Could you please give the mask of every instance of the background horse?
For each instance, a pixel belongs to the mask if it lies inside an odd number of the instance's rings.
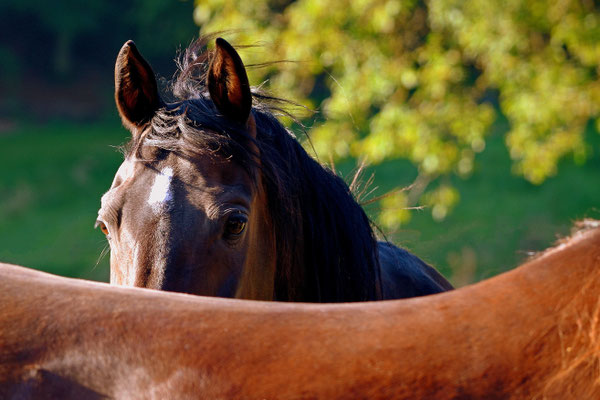
[[[251,91],[244,65],[235,50],[224,39],[217,39],[214,53],[202,52],[207,39],[200,39],[187,50],[181,62],[179,74],[173,85],[173,102],[166,102],[159,96],[154,73],[131,41],[125,44],[118,55],[115,74],[117,106],[125,126],[131,130],[132,140],[110,189],[103,197],[98,222],[111,246],[111,283],[198,294],[270,300],[324,302],[354,301],[409,297],[440,292],[453,288],[437,271],[414,256],[388,243],[377,243],[367,217],[355,200],[343,180],[311,158],[290,133],[276,120],[266,100],[276,100]]]
[[[366,399],[595,399],[600,398],[599,367],[600,348],[600,223],[589,221],[587,230],[513,271],[478,284],[439,295],[399,301],[343,304],[290,304],[209,298],[112,286],[57,277],[9,265],[0,265],[0,398],[123,399],[141,398],[280,399],[318,398],[325,399],[361,398]]]

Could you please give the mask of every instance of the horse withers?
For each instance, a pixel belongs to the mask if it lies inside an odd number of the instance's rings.
[[[108,238],[111,250],[111,283],[204,295],[283,301],[336,302],[401,298],[437,293],[453,288],[438,272],[414,256],[386,242],[377,242],[368,219],[343,180],[311,158],[294,137],[275,117],[278,100],[251,89],[242,61],[236,51],[223,39],[217,39],[214,51],[203,51],[210,39],[201,38],[185,51],[168,101],[159,95],[155,74],[131,41],[125,44],[118,55],[115,71],[116,103],[124,125],[131,131],[132,139],[110,189],[103,197],[97,223]]]
[[[245,301],[204,297],[112,286],[57,277],[24,268],[0,264],[0,399],[323,399],[434,399],[439,400],[462,399],[600,399],[599,369],[600,351],[600,223],[587,221],[587,228],[556,248],[546,251],[522,267],[486,281],[440,295],[395,301],[342,304],[312,304]]]

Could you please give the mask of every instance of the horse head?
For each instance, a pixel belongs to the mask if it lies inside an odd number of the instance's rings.
[[[159,94],[154,73],[131,40],[123,46],[118,56],[115,69],[115,100],[124,125],[130,130],[132,137],[124,162],[120,167],[109,190],[103,197],[97,223],[108,239],[111,249],[111,283],[198,294],[272,299],[274,262],[269,215],[266,211],[260,174],[255,173],[259,163],[255,122],[251,111],[252,97],[244,65],[235,50],[223,39],[217,39],[215,51],[208,58],[189,61],[199,68],[207,63],[206,84],[208,96],[169,103],[165,102]],[[242,279],[242,274],[259,274],[253,279]],[[237,285],[239,281],[249,282],[244,286]]]
[[[180,63],[180,70],[171,88],[171,102],[161,97],[153,71],[132,42],[127,42],[118,55],[115,71],[115,97],[119,114],[132,135],[123,161],[108,192],[103,196],[97,224],[107,236],[111,247],[111,283],[206,295],[269,300],[329,302],[371,300],[417,296],[451,289],[451,285],[433,269],[414,256],[388,243],[378,243],[366,214],[341,178],[309,156],[292,133],[277,120],[278,99],[250,87],[243,62],[232,46],[222,39],[217,39],[214,51],[203,51],[209,38],[204,37],[187,49]]]

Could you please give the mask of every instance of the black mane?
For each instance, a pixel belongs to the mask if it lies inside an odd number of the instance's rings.
[[[212,102],[205,86],[205,75],[211,55],[205,48],[212,35],[195,41],[184,53],[178,64],[179,70],[167,94],[169,102],[165,102],[151,121],[146,134],[133,139],[129,152],[139,152],[144,144],[190,155],[215,155],[231,159],[247,170],[252,177],[261,172],[269,206],[276,244],[277,266],[273,299],[281,301],[330,302],[374,300],[381,298],[381,287],[377,243],[368,218],[354,198],[345,182],[329,169],[325,168],[308,155],[293,135],[274,117],[282,111],[278,106],[284,101],[254,90],[252,113],[256,122],[257,136],[255,140],[240,125],[221,116]]]

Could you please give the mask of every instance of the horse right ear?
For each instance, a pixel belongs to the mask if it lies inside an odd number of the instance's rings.
[[[150,65],[146,62],[137,49],[133,41],[130,40],[125,43],[118,54],[115,67],[115,99],[118,110],[124,125],[133,132],[138,128],[142,126],[152,118],[159,107],[160,101],[155,77]]]
[[[233,47],[226,41],[221,38],[217,38],[214,54],[210,63],[206,79],[206,83],[212,100],[218,110],[225,116],[242,124],[253,125],[254,123],[251,117],[252,101],[252,96],[246,71],[243,63],[240,57]]]

